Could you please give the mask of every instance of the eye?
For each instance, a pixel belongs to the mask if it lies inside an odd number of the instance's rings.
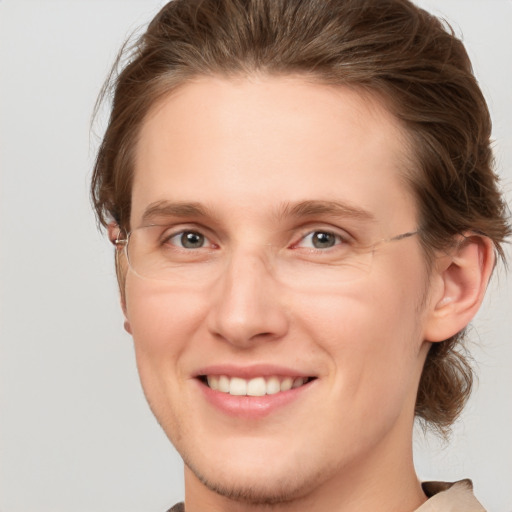
[[[186,249],[199,249],[211,245],[208,239],[202,234],[196,231],[182,231],[167,238],[166,243],[180,247]]]
[[[297,245],[297,247],[309,248],[314,249],[327,249],[341,244],[346,241],[339,235],[328,231],[322,231],[318,230],[309,233],[301,239]]]

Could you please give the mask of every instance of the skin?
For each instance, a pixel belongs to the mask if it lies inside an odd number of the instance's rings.
[[[348,281],[343,278],[347,270],[336,263],[339,248],[311,251],[307,234],[313,230],[348,230],[366,244],[417,229],[417,206],[401,178],[409,158],[402,129],[379,101],[351,90],[308,83],[299,77],[252,77],[233,80],[207,77],[185,85],[154,106],[143,125],[138,142],[132,198],[131,229],[139,227],[148,208],[164,201],[199,204],[207,211],[154,216],[148,222],[164,222],[175,229],[199,230],[208,236],[204,248],[188,250],[178,247],[176,277],[166,283],[142,278],[130,270],[120,254],[125,281],[123,304],[127,329],[133,336],[140,379],[152,411],[185,461],[186,512],[264,510],[412,511],[426,501],[412,464],[411,438],[416,390],[430,342],[442,340],[461,329],[478,308],[492,265],[491,248],[485,239],[466,244],[458,253],[439,258],[429,275],[417,236],[376,246],[370,270]],[[262,418],[232,417],[207,402],[196,377],[199,369],[218,363],[246,367],[256,364],[280,365],[317,378],[296,399]],[[354,218],[319,212],[298,216],[290,214],[290,205],[311,200],[343,203],[369,214]]]

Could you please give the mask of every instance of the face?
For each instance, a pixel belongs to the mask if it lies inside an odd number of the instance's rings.
[[[220,494],[255,501],[289,499],[328,485],[350,485],[348,475],[370,475],[406,456],[410,442],[415,396],[425,354],[423,339],[426,268],[416,235],[382,244],[375,242],[417,229],[415,203],[401,178],[407,158],[401,127],[378,102],[348,89],[312,84],[292,77],[228,80],[205,78],[184,86],[157,105],[144,123],[138,143],[132,201],[131,228],[154,240],[166,261],[158,271],[165,281],[140,276],[127,269],[125,314],[134,340],[141,381],[152,410],[187,465],[187,478]]]

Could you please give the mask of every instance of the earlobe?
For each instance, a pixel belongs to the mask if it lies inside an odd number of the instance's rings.
[[[131,327],[130,323],[128,319],[127,312],[126,299],[125,301],[124,293],[122,293],[121,296],[120,302],[123,314],[125,319],[124,320],[124,329],[127,333],[131,335],[132,333]]]
[[[440,256],[433,271],[433,289],[430,302],[430,308],[425,326],[424,339],[433,342],[444,341],[465,328],[476,314],[482,302],[494,266],[495,258],[492,241],[486,237],[479,235],[469,234],[462,238],[456,247],[448,254]]]
[[[124,324],[124,328],[127,333],[132,334],[131,326],[129,321],[127,317],[127,313],[126,300],[124,289],[124,272],[122,268],[121,269],[121,264],[118,258],[118,253],[116,253],[116,273],[117,275],[120,293],[120,302],[121,306],[125,319]],[[119,248],[116,242],[118,241],[120,236],[121,230],[116,222],[110,222],[107,227],[109,240],[115,247],[117,252]]]
[[[124,328],[127,333],[131,335],[132,335],[131,325],[127,319],[125,319],[124,324]]]
[[[118,240],[120,232],[121,231],[118,224],[114,221],[109,223],[107,227],[108,237],[111,243],[115,245],[116,240]]]

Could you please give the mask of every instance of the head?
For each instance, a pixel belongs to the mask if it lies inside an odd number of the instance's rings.
[[[465,316],[447,328],[442,322],[428,323],[435,294],[452,286],[442,279],[451,268],[451,283],[462,281],[452,262],[476,252],[484,253],[487,269],[493,266],[489,253],[502,254],[501,244],[509,234],[504,205],[498,189],[490,145],[491,125],[488,110],[462,43],[439,20],[405,0],[257,0],[191,1],[175,0],[164,7],[130,50],[123,68],[112,79],[113,103],[111,117],[97,157],[92,186],[93,199],[100,222],[116,234],[137,229],[148,198],[162,200],[149,183],[183,192],[187,203],[196,202],[191,191],[202,186],[224,200],[225,211],[207,216],[214,251],[223,228],[222,213],[231,218],[239,217],[242,224],[259,239],[269,226],[255,221],[266,206],[244,188],[244,179],[263,196],[268,189],[290,190],[293,177],[285,165],[268,172],[245,169],[251,144],[236,131],[247,127],[265,150],[252,152],[254,162],[271,166],[280,156],[265,133],[284,139],[283,148],[292,148],[295,141],[333,149],[339,129],[340,145],[359,135],[344,158],[362,159],[365,129],[374,159],[355,175],[331,176],[327,184],[320,179],[318,194],[346,184],[356,204],[374,204],[368,195],[382,179],[382,191],[389,195],[379,204],[389,212],[399,202],[394,216],[383,216],[371,242],[415,230],[416,235],[398,242],[418,265],[408,269],[406,261],[398,261],[414,286],[414,298],[397,289],[389,314],[409,316],[403,337],[421,340],[421,345],[396,345],[397,353],[408,353],[403,365],[415,358],[421,363],[421,368],[401,375],[413,389],[412,398],[403,393],[403,404],[412,401],[411,414],[444,432],[459,414],[471,390],[472,371],[460,349],[466,325],[481,300],[481,292]],[[144,374],[148,329],[133,329],[142,381],[151,406],[173,442],[180,446],[181,432],[164,405],[166,398]],[[131,273],[120,251],[119,276],[123,305],[130,325],[138,314],[131,308],[158,307],[164,292],[149,291]],[[232,297],[218,309],[236,311],[247,297],[233,293],[237,259],[233,255],[222,293],[212,285],[207,297]],[[300,272],[279,302],[286,311],[300,310],[303,319],[317,310],[294,293],[301,288]],[[289,316],[273,315],[270,300],[257,306],[270,324],[265,332],[281,340],[290,331]],[[366,300],[375,301],[378,290],[393,289],[393,281],[373,282],[373,293],[361,283],[350,299],[356,328],[361,289],[367,291]],[[173,150],[185,176],[165,178],[154,154],[166,154],[172,168]],[[297,160],[297,182],[304,185],[283,199],[304,203],[304,190],[315,190]],[[218,310],[207,329],[218,338],[229,328],[238,342],[248,333],[237,335],[236,325],[223,325]],[[200,132],[201,105],[213,114],[203,121],[214,141],[205,134],[198,136],[199,147],[189,146],[191,134]],[[330,307],[337,293],[326,286],[318,300],[323,310],[338,316],[339,310]],[[230,159],[216,149],[226,146],[230,132],[241,154]],[[176,125],[169,132],[167,141],[180,141],[180,146],[152,143],[176,119]],[[223,175],[222,162],[234,165],[241,162],[240,183],[235,172]],[[343,359],[348,346],[328,345],[327,352]],[[294,133],[291,120],[298,110],[295,125],[307,124],[319,129]],[[187,221],[197,227],[205,212],[189,211]],[[170,293],[175,304],[191,292],[183,282],[179,293]],[[247,255],[243,265],[252,264],[256,270],[264,263]],[[357,335],[350,325],[340,328],[340,337]],[[212,195],[198,193],[196,200],[210,206]],[[276,282],[268,280],[269,295],[280,296]],[[322,368],[323,360],[314,349],[309,356]],[[197,171],[212,161],[210,174],[203,176]],[[393,165],[385,159],[384,147],[393,152]],[[458,297],[439,299],[446,308]],[[337,337],[331,330],[320,335],[324,340]],[[236,196],[254,200],[254,204],[238,203]],[[274,121],[265,128],[258,114]],[[180,335],[194,337],[194,330],[184,329]],[[267,262],[269,276],[278,267]],[[491,272],[483,271],[483,288]],[[258,279],[246,288],[259,288]],[[146,297],[144,307],[135,295]],[[208,311],[208,300],[205,295],[203,307]],[[299,154],[303,162],[312,155]],[[361,325],[368,310],[358,318]],[[378,330],[366,333],[369,340]],[[279,119],[289,119],[281,128]],[[184,359],[193,367],[193,357]],[[194,466],[194,456],[185,462]]]

